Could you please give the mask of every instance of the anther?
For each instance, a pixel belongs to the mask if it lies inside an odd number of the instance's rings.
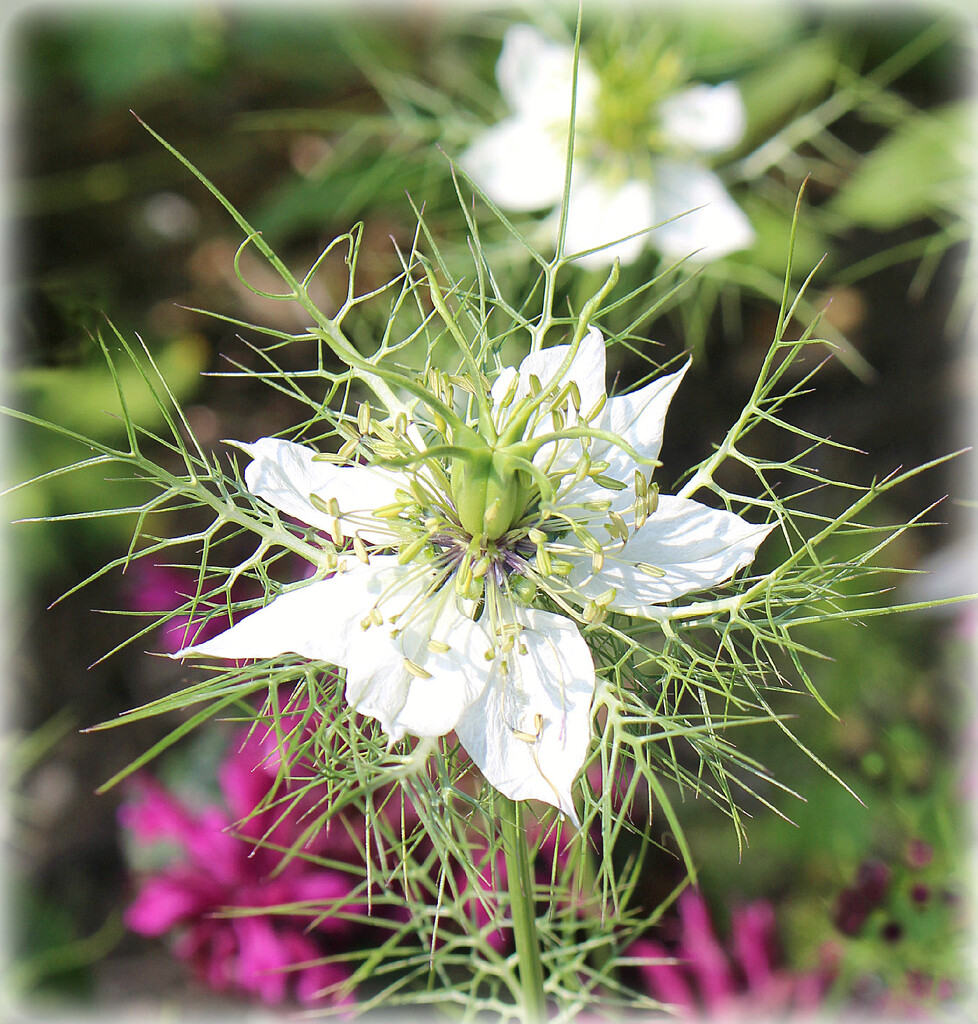
[[[628,529],[624,519],[621,515],[613,511],[609,511],[609,518],[614,527],[611,532],[619,537],[623,543],[628,540]]]
[[[339,519],[335,517],[331,520],[330,527],[330,536],[334,544],[339,545],[342,541],[342,532]]]
[[[359,442],[358,440],[351,439],[344,442],[339,449],[338,454],[340,458],[345,459],[352,455],[356,449]]]
[[[432,674],[409,659],[405,658],[404,661],[404,666],[410,674],[420,679],[428,679],[432,678]]]
[[[416,556],[417,556],[428,542],[428,537],[425,535],[417,538],[399,552],[397,557],[399,565],[403,565],[409,562]]]
[[[429,639],[427,646],[428,650],[433,653],[445,653],[451,650],[450,644],[434,639]]]
[[[361,434],[365,434],[369,431],[371,422],[371,409],[368,402],[364,402],[359,405],[357,420],[358,428]]]
[[[378,608],[376,606],[371,609],[369,615],[370,620],[374,625],[379,626],[383,624],[383,617]]]
[[[359,536],[354,536],[353,545],[356,556],[362,563],[369,564],[369,559],[366,547]]]

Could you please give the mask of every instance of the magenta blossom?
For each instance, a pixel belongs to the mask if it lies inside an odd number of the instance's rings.
[[[706,903],[697,890],[685,890],[678,899],[678,934],[671,949],[656,940],[639,939],[629,949],[629,956],[646,961],[638,966],[646,992],[653,998],[673,1006],[686,1019],[702,1017],[727,1022],[766,1019],[776,1014],[779,1020],[791,1015],[812,1015],[824,997],[831,979],[826,971],[798,973],[776,966],[776,924],[772,905],[765,901],[756,901],[732,912],[730,946],[726,950],[716,937]]]
[[[277,768],[267,761],[275,740],[260,725],[233,746],[218,774],[227,809],[211,806],[195,812],[151,779],[139,782],[139,799],[121,808],[120,820],[138,844],[165,840],[181,849],[181,858],[143,880],[137,896],[125,914],[125,922],[134,932],[151,937],[177,932],[175,951],[207,985],[218,990],[235,990],[276,1005],[291,996],[306,1004],[347,1004],[354,996],[337,988],[349,976],[344,966],[316,961],[343,948],[354,926],[342,913],[359,914],[364,908],[350,899],[355,875],[321,867],[298,855],[277,872],[285,850],[296,841],[305,827],[298,810],[284,804],[252,814],[274,783]],[[332,849],[324,832],[305,850],[337,858],[346,852]],[[260,910],[287,904],[300,905],[296,914],[262,914]],[[241,909],[259,912],[240,916],[230,916]]]

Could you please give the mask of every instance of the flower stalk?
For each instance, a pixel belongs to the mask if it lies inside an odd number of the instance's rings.
[[[527,1024],[540,1024],[546,1017],[543,969],[535,913],[532,872],[526,835],[522,823],[522,804],[507,797],[498,796],[497,802],[506,867],[513,930],[521,987],[521,1018]]]

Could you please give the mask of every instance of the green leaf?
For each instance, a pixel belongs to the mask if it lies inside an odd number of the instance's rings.
[[[874,150],[868,155],[829,203],[830,210],[860,224],[879,229],[888,229],[944,210],[957,208],[964,200],[970,177],[966,156],[972,136],[973,106],[963,102],[949,105],[932,112],[922,113],[902,123]]]
[[[776,54],[768,64],[740,79],[738,83],[747,109],[747,124],[746,135],[748,139],[762,140],[776,127],[811,105],[830,88],[838,66],[836,50],[832,42],[824,37],[818,37],[805,44],[786,48]]]
[[[35,367],[17,373],[12,380],[13,390],[22,397],[17,404],[29,407],[38,418],[54,422],[100,440],[113,438],[125,432],[116,388],[102,361],[76,367]],[[166,344],[157,360],[161,371],[177,396],[183,398],[191,393],[207,363],[208,355],[207,345],[200,335],[188,334],[175,338]],[[141,426],[152,429],[162,423],[159,405],[141,379],[136,367],[128,361],[120,367],[119,374],[132,419]]]

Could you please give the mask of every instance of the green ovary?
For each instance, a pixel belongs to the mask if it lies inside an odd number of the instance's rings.
[[[525,506],[530,484],[527,473],[515,466],[513,457],[505,451],[473,450],[467,457],[454,459],[451,474],[452,496],[456,506],[460,524],[470,536],[494,540],[505,534],[519,518]]]

